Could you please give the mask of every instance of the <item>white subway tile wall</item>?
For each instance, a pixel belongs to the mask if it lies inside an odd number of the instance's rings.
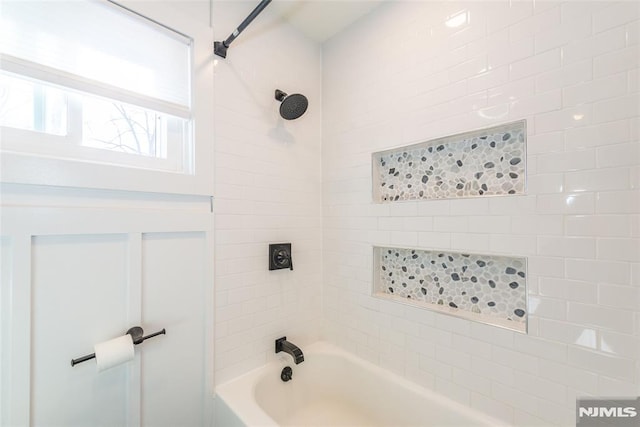
[[[216,303],[215,322],[215,381],[219,384],[259,366],[274,357],[274,339],[284,335],[301,347],[318,339],[321,325],[321,247],[322,243],[321,170],[321,47],[281,22],[273,11],[266,9],[231,46],[226,59],[216,58],[214,82],[215,122],[215,271]],[[251,2],[213,2],[213,23],[216,40],[225,39],[255,7]],[[275,89],[307,95],[310,104],[307,113],[296,121],[285,122],[279,115],[279,103],[274,98]],[[268,271],[268,243],[291,242],[294,270]]]
[[[639,2],[561,2],[524,0],[488,2],[387,2],[323,46],[322,195],[323,199],[324,335],[341,346],[431,389],[517,425],[574,425],[576,396],[640,395],[640,235],[639,150],[640,96],[638,92],[640,7]],[[528,257],[529,335],[522,334],[372,298],[371,247],[386,244]],[[526,195],[475,200],[401,202],[391,206],[375,205],[371,193],[371,153],[453,134],[527,118],[528,146]],[[450,17],[466,14],[467,20],[459,27],[447,27]]]

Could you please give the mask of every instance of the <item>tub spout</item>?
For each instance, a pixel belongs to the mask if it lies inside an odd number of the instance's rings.
[[[282,337],[275,340],[275,352],[278,353],[284,351],[292,356],[296,364],[298,364],[304,361],[304,357],[303,353],[300,348],[286,340],[286,337]]]

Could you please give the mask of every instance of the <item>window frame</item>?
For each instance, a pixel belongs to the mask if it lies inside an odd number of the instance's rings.
[[[186,146],[193,138],[190,119],[186,132],[190,141],[181,141],[168,144],[166,148],[167,154],[166,158],[145,155],[101,148],[84,145],[83,118],[85,112],[82,106],[84,94],[77,93],[70,89],[60,88],[65,92],[66,98],[67,134],[63,135],[52,134],[39,130],[23,129],[11,127],[0,126],[2,134],[2,150],[19,153],[73,160],[109,164],[116,166],[146,169],[176,173],[192,173],[192,166],[185,155]],[[106,102],[122,103],[116,100],[101,99]],[[86,94],[87,97],[96,98],[93,94]]]
[[[193,142],[192,164],[185,167],[185,172],[167,171],[147,169],[163,159],[138,156],[70,144],[76,153],[99,151],[103,161],[98,161],[90,155],[79,155],[73,158],[59,158],[60,154],[41,150],[37,154],[14,151],[21,140],[38,140],[38,131],[0,128],[0,182],[70,187],[201,195],[213,196],[213,56],[211,47],[213,43],[213,33],[210,25],[184,13],[173,3],[126,0],[113,3],[123,8],[123,13],[135,13],[191,38],[191,130]],[[68,137],[45,134],[44,138],[52,141],[56,138],[68,139]],[[119,164],[103,163],[119,159]],[[189,153],[184,152],[188,147],[183,147],[182,157]],[[205,2],[200,7],[210,7]]]

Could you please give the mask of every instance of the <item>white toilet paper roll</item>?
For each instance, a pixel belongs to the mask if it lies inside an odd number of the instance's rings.
[[[105,342],[95,344],[94,349],[97,362],[97,367],[98,373],[102,371],[123,363],[134,358],[134,345],[131,335],[128,334]]]

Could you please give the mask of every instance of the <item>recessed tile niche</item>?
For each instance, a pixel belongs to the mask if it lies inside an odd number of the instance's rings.
[[[523,194],[525,189],[525,169],[526,121],[522,120],[499,126],[445,137],[413,145],[393,149],[381,152],[373,153],[373,193],[374,201],[380,203],[407,200],[460,198],[496,195]]]
[[[374,247],[374,264],[373,296],[382,298],[506,328],[526,333],[528,313],[526,295],[526,258],[414,249],[406,248]]]

